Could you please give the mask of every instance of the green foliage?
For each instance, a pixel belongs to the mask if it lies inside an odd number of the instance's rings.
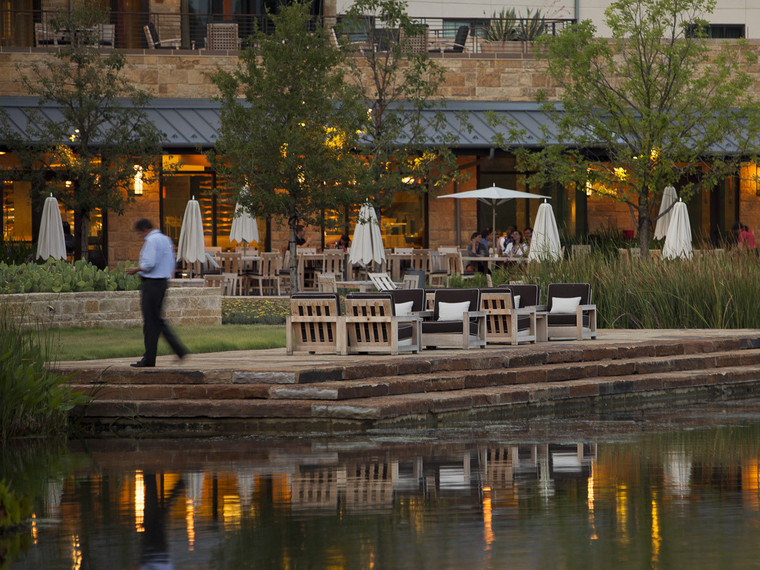
[[[544,16],[542,14],[540,9],[536,9],[536,12],[532,14],[530,9],[528,9],[524,18],[521,18],[519,24],[520,39],[527,41],[535,41],[546,32],[546,25]]]
[[[518,17],[515,8],[504,8],[498,13],[494,13],[489,23],[484,39],[487,41],[499,42],[508,41],[517,41],[521,39]]]
[[[295,226],[300,223],[322,223],[327,211],[355,201],[354,181],[358,178],[362,163],[354,151],[366,120],[366,109],[356,89],[349,87],[345,80],[344,54],[330,43],[323,28],[318,24],[314,32],[308,31],[312,22],[308,4],[297,3],[282,8],[280,14],[271,16],[274,23],[274,34],[258,32],[252,42],[239,52],[238,66],[232,71],[219,69],[210,77],[220,93],[221,111],[219,135],[215,149],[208,156],[239,202],[254,215],[277,216],[287,220],[291,229],[291,272],[295,272]],[[243,185],[248,185],[251,191],[240,193]]]
[[[28,498],[24,496],[19,497],[14,493],[5,478],[0,481],[0,533],[7,530],[17,527],[27,520],[31,516],[32,510],[30,502]]]
[[[625,328],[666,329],[699,328],[717,329],[728,328],[760,328],[760,313],[756,310],[757,298],[757,285],[760,281],[760,262],[755,256],[739,254],[705,255],[692,260],[656,261],[652,258],[634,258],[629,262],[604,250],[594,249],[591,254],[553,263],[530,263],[513,270],[495,272],[493,278],[494,284],[517,280],[540,285],[544,303],[548,284],[555,282],[591,282],[600,328]]]
[[[7,239],[0,242],[0,261],[9,264],[19,264],[24,263],[34,258],[36,251],[33,243],[25,241]]]
[[[64,384],[68,378],[49,371],[45,363],[53,357],[43,344],[41,335],[22,331],[16,316],[10,313],[7,305],[0,305],[0,441],[5,442],[8,438],[30,434],[37,435],[59,433],[67,426],[69,411],[76,405],[84,404],[89,400],[83,394],[75,393]]]
[[[353,51],[355,56],[346,60],[351,70],[350,77],[361,93],[364,101],[364,116],[369,115],[362,132],[360,149],[366,161],[361,177],[357,179],[356,204],[368,199],[376,207],[388,206],[399,189],[415,193],[427,191],[429,183],[434,188],[441,187],[458,174],[451,148],[453,140],[442,113],[437,110],[446,105],[438,91],[444,80],[443,69],[429,57],[424,37],[425,28],[410,18],[405,0],[357,0],[351,4],[338,27],[340,41],[345,51]],[[378,49],[359,49],[349,42],[353,31],[366,28],[366,43]],[[409,49],[415,42],[424,44],[422,49]],[[468,128],[467,120],[460,117],[462,128]],[[374,26],[366,27],[368,21],[374,22]]]
[[[683,201],[739,172],[740,161],[754,161],[760,151],[760,107],[752,92],[753,79],[745,72],[755,61],[754,54],[740,45],[712,52],[703,36],[688,33],[704,23],[700,18],[714,10],[714,0],[614,0],[606,11],[605,20],[612,38],[601,38],[589,20],[564,29],[557,35],[541,37],[549,74],[559,93],[561,108],[541,93],[539,97],[552,120],[545,128],[537,150],[511,147],[508,140],[498,144],[517,154],[519,167],[530,174],[528,184],[560,183],[569,189],[589,189],[598,194],[628,204],[638,230],[641,251],[647,248],[653,223],[658,215],[656,197],[669,185],[675,185]],[[518,140],[521,133],[514,127],[510,140]]]
[[[464,279],[461,275],[453,274],[449,279],[447,286],[453,288],[487,287],[487,276],[483,273],[476,273],[470,278]]]
[[[60,260],[49,259],[42,264],[31,262],[19,265],[9,265],[0,261],[0,294],[48,292],[59,293],[90,291],[114,291],[137,290],[139,286],[139,277],[135,275],[128,275],[125,270],[130,264],[119,263],[116,269],[100,269],[81,259],[73,264]]]
[[[50,177],[54,177],[56,197],[75,213],[75,257],[86,257],[90,212],[97,208],[122,212],[125,202],[131,199],[128,189],[135,175],[135,164],[142,166],[147,181],[160,156],[163,134],[147,119],[145,108],[149,101],[149,94],[135,87],[125,74],[126,57],[117,50],[101,50],[96,39],[97,24],[108,21],[108,13],[101,10],[99,0],[83,0],[56,14],[49,24],[55,29],[76,31],[70,44],[56,50],[40,62],[25,63],[19,70],[23,85],[29,94],[39,97],[39,108],[31,110],[26,132],[20,134],[4,116],[0,128],[0,137],[19,160],[19,167],[4,174],[7,178],[31,180],[33,193],[49,192]],[[43,112],[46,105],[56,107],[57,113]]]
[[[289,300],[285,298],[281,299],[266,299],[250,297],[223,297],[222,302],[222,324],[264,324],[275,325],[284,324],[286,319],[290,314]]]

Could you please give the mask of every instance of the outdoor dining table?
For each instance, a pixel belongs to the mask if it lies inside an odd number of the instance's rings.
[[[409,261],[409,265],[411,265],[412,253],[389,253],[387,261],[390,268],[390,272],[391,278],[395,281],[401,281],[402,277],[402,261]]]
[[[336,281],[336,287],[340,289],[357,289],[361,292],[373,292],[377,290],[373,282],[369,280],[345,280],[343,281]]]

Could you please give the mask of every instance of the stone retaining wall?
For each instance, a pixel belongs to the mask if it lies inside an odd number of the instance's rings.
[[[0,295],[0,305],[8,305],[12,311],[22,313],[24,325],[29,325],[39,323],[46,327],[58,328],[63,327],[93,327],[116,328],[142,326],[139,291],[98,291],[94,292],[60,293],[38,293],[7,295]],[[169,287],[164,304],[164,315],[170,325],[198,325],[221,324],[221,292],[219,288],[194,287]]]

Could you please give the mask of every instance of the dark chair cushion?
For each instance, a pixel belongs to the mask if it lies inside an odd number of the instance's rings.
[[[480,308],[480,293],[478,289],[474,288],[468,289],[439,289],[435,291],[434,306],[434,320],[437,320],[439,315],[439,303],[443,302],[450,303],[458,303],[468,301],[469,305],[468,311],[478,311]]]
[[[412,311],[417,312],[425,310],[425,306],[426,298],[424,289],[418,288],[420,289],[397,289],[390,292],[393,299],[393,303],[396,304],[412,301],[413,302]]]
[[[551,311],[553,298],[568,298],[581,297],[580,304],[592,304],[591,293],[591,288],[589,283],[553,283],[549,285],[547,294],[548,302],[548,310]]]
[[[463,331],[462,327],[463,325],[462,321],[422,321],[421,325],[423,334],[432,334],[449,333],[462,334]],[[471,319],[469,325],[471,335],[477,335],[478,331],[478,322]]]
[[[513,296],[520,296],[520,308],[533,306],[539,304],[540,293],[538,285],[532,284],[526,284],[516,285],[510,284],[509,288],[512,292]]]

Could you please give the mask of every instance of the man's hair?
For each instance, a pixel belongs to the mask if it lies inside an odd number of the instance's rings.
[[[136,221],[134,228],[137,231],[145,231],[153,229],[153,225],[151,221],[146,218],[141,218]]]
[[[480,232],[474,232],[471,236],[471,240],[475,238],[475,237],[479,237],[481,236]]]

